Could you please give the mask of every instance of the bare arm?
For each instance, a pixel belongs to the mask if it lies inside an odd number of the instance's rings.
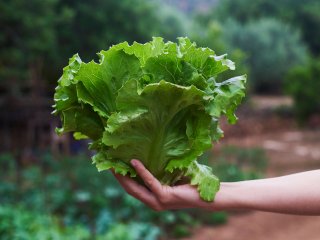
[[[199,195],[195,187],[188,184],[171,187],[161,185],[159,181],[153,177],[151,173],[137,160],[133,160],[132,164],[149,189],[140,185],[128,177],[124,177],[116,174],[117,179],[128,193],[140,200],[150,207],[156,210],[160,210],[186,208],[203,208],[214,211],[232,209],[246,209],[266,211],[292,214],[315,215],[320,215],[320,170],[309,171],[280,177],[256,180],[226,183],[221,183],[221,187],[215,198],[214,202],[206,202],[200,199]]]
[[[218,204],[227,202],[229,198],[234,200],[228,203],[233,208],[239,208],[250,209],[274,212],[295,214],[316,215],[320,215],[320,170],[314,170],[280,177],[257,180],[245,181],[233,183],[222,183],[221,192],[217,194],[216,203]]]

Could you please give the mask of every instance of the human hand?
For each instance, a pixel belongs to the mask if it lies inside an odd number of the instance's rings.
[[[129,177],[116,174],[114,174],[122,186],[129,194],[138,199],[153,209],[158,211],[170,209],[193,208],[203,208],[210,210],[247,209],[273,212],[306,215],[320,215],[320,203],[319,205],[320,193],[319,188],[315,188],[315,183],[319,182],[320,178],[320,170],[309,171],[280,177],[255,180],[225,183],[227,182],[222,182],[213,202],[206,202],[201,199],[195,186],[188,184],[180,185],[171,187],[162,185],[137,159],[130,162],[147,187],[141,185]]]
[[[192,186],[189,184],[180,185],[171,187],[163,185],[146,169],[140,161],[136,160],[132,160],[131,163],[132,165],[147,187],[141,185],[129,177],[113,173],[119,182],[126,191],[128,193],[142,202],[151,208],[157,211],[172,209],[191,208],[209,208],[213,204],[204,201],[200,198],[199,194],[195,186]]]

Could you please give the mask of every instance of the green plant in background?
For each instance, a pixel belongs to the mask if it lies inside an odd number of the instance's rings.
[[[32,240],[37,239],[46,240],[50,240],[54,239],[59,240],[67,240],[71,239],[82,240],[86,240],[90,239],[90,233],[86,228],[79,226],[66,227],[62,227],[60,223],[58,218],[54,217],[41,213],[34,212],[15,205],[5,205],[0,207],[0,240]]]
[[[267,157],[264,150],[258,147],[254,148],[241,148],[236,146],[228,145],[223,147],[216,152],[212,153],[208,152],[204,157],[203,161],[208,161],[212,167],[217,173],[221,181],[229,182],[245,180],[261,178],[263,176],[267,166]]]
[[[155,215],[151,210],[145,209],[144,205],[125,193],[114,178],[110,172],[98,173],[92,166],[87,156],[75,156],[58,160],[47,154],[41,156],[41,165],[35,165],[21,168],[15,164],[15,159],[9,154],[5,154],[0,157],[1,161],[0,176],[1,185],[0,192],[0,204],[5,206],[10,211],[11,217],[3,215],[8,221],[17,221],[21,218],[18,214],[19,210],[14,211],[16,205],[20,206],[23,213],[25,208],[31,211],[26,213],[28,219],[34,215],[36,224],[39,218],[35,217],[39,215],[44,215],[44,219],[55,219],[51,221],[57,222],[62,229],[55,229],[60,232],[61,238],[68,236],[63,229],[71,225],[71,227],[81,225],[85,232],[90,233],[90,239],[102,237],[109,234],[117,236],[120,225],[127,226],[126,233],[130,235],[132,240],[149,239],[156,239],[160,232],[153,220]],[[1,239],[13,239],[8,231],[11,229],[9,224],[7,229],[0,236]],[[26,231],[30,226],[25,223],[17,225],[16,232],[21,231]],[[47,226],[39,224],[39,231],[45,231]],[[11,171],[7,171],[8,165],[12,165]],[[35,236],[36,233],[30,231],[30,236]],[[72,239],[83,239],[76,235]],[[33,221],[25,220],[32,225]],[[17,238],[20,239],[30,239],[28,238]]]
[[[303,40],[309,48],[310,52],[316,56],[320,54],[320,40],[319,42],[320,34],[320,14],[319,16],[320,8],[320,2],[317,0],[307,0],[303,1],[297,0],[257,0],[253,2],[252,0],[239,0],[235,1],[231,0],[222,0],[206,15],[198,17],[201,22],[207,22],[211,19],[217,19],[221,22],[224,22],[227,16],[237,21],[237,22],[245,24],[250,22],[254,22],[262,18],[273,18],[290,25],[293,29],[300,30]]]
[[[241,24],[232,20],[226,21],[223,28],[229,30],[225,32],[225,39],[229,46],[232,46],[240,49],[247,54],[247,63],[250,67],[250,85],[255,92],[268,92],[281,93],[283,88],[283,80],[288,72],[291,68],[300,64],[303,64],[307,61],[308,55],[307,49],[305,45],[301,40],[299,33],[290,26],[275,19],[270,19],[265,18],[245,24]]]
[[[90,232],[90,239],[103,239],[107,237],[120,237],[124,234],[128,235],[134,240],[155,240],[160,236],[164,238],[172,237],[176,238],[190,234],[192,229],[199,224],[206,224],[213,225],[226,223],[227,219],[227,213],[210,213],[196,209],[173,211],[155,212],[145,207],[142,203],[125,193],[111,173],[107,172],[98,173],[89,161],[89,157],[82,155],[60,159],[55,159],[49,154],[40,154],[41,164],[27,167],[19,167],[15,158],[9,154],[1,154],[0,159],[0,205],[5,207],[7,213],[0,214],[2,233],[0,229],[0,239],[12,239],[12,221],[17,222],[16,232],[25,231],[34,222],[29,219],[33,216],[38,232],[47,230],[47,222],[52,227],[50,232],[57,231],[58,239],[65,239],[64,236],[69,236],[69,229],[76,232],[73,239],[78,240]],[[227,147],[214,157],[218,160],[212,165],[210,152],[206,152],[200,161],[212,166],[223,181],[230,180],[235,181],[254,178],[261,176],[265,165],[264,152],[260,149],[244,149],[233,147]],[[26,220],[20,221],[22,215],[27,215]],[[38,220],[43,218],[48,220]]]
[[[129,42],[137,41],[141,42],[146,41],[155,35],[160,35],[169,40],[173,40],[180,35],[185,35],[187,31],[188,21],[183,14],[172,10],[170,7],[157,0],[137,0],[133,2],[130,0],[124,0],[120,1],[114,0],[94,0],[94,3],[85,1],[60,0],[58,4],[60,8],[69,10],[71,17],[67,22],[58,25],[58,42],[68,43],[58,46],[62,53],[60,60],[62,64],[66,59],[76,52],[80,54],[84,60],[90,60],[94,58],[96,53],[106,46],[110,46],[126,40]],[[76,37],[81,35],[81,38]]]
[[[154,35],[160,35],[173,41],[176,37],[186,34],[188,21],[185,16],[174,11],[160,1],[138,0],[134,2],[130,0],[107,0],[82,1],[64,0],[33,0],[27,1],[13,0],[9,2],[0,2],[0,10],[1,14],[0,21],[0,77],[2,81],[0,87],[4,88],[14,96],[19,97],[38,87],[43,91],[45,84],[52,83],[59,77],[59,73],[67,58],[75,52],[79,52],[84,59],[92,59],[96,52],[104,47],[126,40],[131,41],[146,41]],[[53,91],[53,87],[49,91],[49,95]]]
[[[62,127],[56,130],[58,134],[73,132],[76,139],[86,138],[93,141],[89,148],[98,152],[92,159],[99,171],[113,168],[115,172],[124,175],[128,174],[132,177],[137,176],[134,170],[130,165],[130,160],[134,158],[141,160],[154,176],[160,180],[163,184],[172,185],[183,177],[187,177],[192,185],[196,185],[202,200],[212,201],[219,188],[219,181],[211,172],[209,167],[199,165],[196,160],[206,149],[212,148],[212,141],[217,140],[222,136],[222,131],[219,126],[220,119],[224,114],[232,125],[237,119],[234,113],[244,96],[244,86],[246,79],[244,75],[231,78],[219,83],[216,78],[221,73],[234,68],[234,63],[224,56],[217,56],[214,51],[208,48],[199,48],[187,38],[178,38],[178,43],[164,42],[162,38],[156,37],[152,41],[144,44],[136,43],[130,45],[126,42],[115,45],[108,50],[99,52],[100,62],[83,63],[77,54],[70,59],[69,65],[64,68],[64,72],[58,83],[54,97],[55,102],[54,113],[60,115],[62,122]]]
[[[297,118],[300,123],[305,123],[312,115],[319,114],[320,110],[320,59],[309,60],[308,64],[294,68],[289,73],[286,80],[286,90],[289,95],[291,95],[294,100],[294,108]]]
[[[158,237],[160,233],[160,229],[156,228],[152,225],[147,223],[133,223],[129,224],[123,224],[121,223],[112,225],[109,231],[105,234],[101,236],[97,237],[97,240],[103,240],[107,239],[118,240],[138,240],[142,239],[147,240],[153,240],[158,239]]]
[[[5,206],[5,212],[0,217],[4,219],[0,235],[0,239],[15,239],[12,234],[12,222],[17,222],[14,233],[24,232],[36,224],[36,229],[23,238],[16,239],[29,239],[40,234],[48,229],[48,236],[55,234],[58,239],[67,239],[69,235],[69,228],[80,233],[73,235],[73,239],[89,239],[81,237],[80,232],[87,236],[90,232],[90,239],[110,239],[154,240],[161,236],[165,237],[172,236],[178,237],[178,230],[183,225],[185,229],[190,229],[201,222],[201,216],[187,211],[170,211],[158,213],[146,208],[143,204],[125,193],[114,178],[110,172],[97,173],[86,156],[77,156],[58,160],[47,154],[41,156],[41,165],[35,165],[21,168],[15,164],[16,160],[9,154],[0,155],[1,162],[0,175],[1,186],[0,191],[0,204]],[[47,227],[47,222],[52,228]],[[33,221],[29,220],[33,217]]]
[[[229,53],[233,47],[240,48],[246,55],[247,60],[246,62],[249,68],[249,77],[248,86],[255,92],[263,92],[280,94],[284,93],[284,89],[283,82],[288,72],[293,67],[306,64],[309,54],[316,57],[320,54],[320,2],[317,0],[308,0],[304,1],[294,0],[285,0],[281,1],[273,0],[260,0],[252,2],[251,0],[223,0],[214,5],[210,11],[196,15],[195,20],[198,24],[197,26],[209,26],[210,22],[215,21],[219,22],[225,31],[221,34],[227,36],[224,40]],[[207,35],[202,33],[201,37]],[[206,34],[206,29],[202,31]],[[214,37],[211,42],[215,42]]]
[[[1,15],[0,26],[2,30],[0,33],[0,77],[12,95],[21,96],[21,89],[18,88],[19,84],[25,86],[27,82],[28,78],[32,78],[39,77],[33,75],[36,71],[43,70],[44,65],[43,63],[44,57],[49,61],[53,61],[56,49],[56,31],[55,26],[58,21],[67,21],[68,17],[64,11],[56,12],[57,5],[57,1],[47,0],[48,1],[34,0],[27,3],[23,1],[14,0],[6,3],[0,1],[0,7]]]

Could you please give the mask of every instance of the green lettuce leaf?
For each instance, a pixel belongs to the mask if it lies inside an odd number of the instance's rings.
[[[196,185],[198,186],[198,190],[201,198],[206,201],[211,201],[214,199],[216,192],[218,192],[220,185],[219,179],[214,175],[212,174],[212,170],[210,167],[197,163],[197,161],[194,161],[189,167],[185,175],[190,177],[191,179],[190,184],[192,185]]]
[[[112,46],[109,50],[99,52],[99,62],[84,63],[77,54],[70,59],[69,65],[64,68],[63,74],[59,80],[54,97],[55,102],[54,113],[60,116],[62,121],[62,127],[57,129],[58,134],[73,132],[76,139],[88,138],[92,140],[89,148],[97,152],[92,161],[100,171],[112,168],[116,172],[123,175],[129,174],[132,178],[136,176],[135,170],[130,166],[130,159],[140,159],[150,172],[164,184],[173,185],[183,177],[189,178],[192,185],[197,185],[201,198],[206,201],[212,201],[219,188],[219,180],[211,171],[209,167],[198,164],[196,160],[207,150],[212,147],[212,143],[222,137],[223,133],[219,126],[219,120],[222,115],[226,116],[230,123],[235,123],[237,119],[234,113],[244,95],[245,76],[240,76],[218,83],[215,80],[219,74],[225,71],[234,69],[234,63],[226,58],[226,55],[216,56],[213,50],[206,48],[199,48],[187,38],[178,38],[178,43],[164,42],[162,38],[155,37],[152,41],[144,44],[134,42],[131,46],[126,42]]]
[[[203,92],[194,86],[184,87],[163,81],[158,82],[160,83],[150,84],[143,88],[140,93],[132,82],[128,82],[119,92],[118,100],[119,102],[118,106],[121,111],[115,113],[108,119],[106,131],[103,136],[103,143],[111,148],[107,150],[109,155],[114,159],[121,160],[127,163],[133,158],[141,160],[150,171],[162,182],[168,184],[162,180],[163,176],[168,181],[167,173],[163,170],[167,167],[168,171],[172,172],[174,168],[187,168],[188,164],[194,160],[206,150],[211,147],[210,131],[207,127],[211,120],[210,116],[203,111],[204,107]],[[134,92],[137,96],[132,96]]]

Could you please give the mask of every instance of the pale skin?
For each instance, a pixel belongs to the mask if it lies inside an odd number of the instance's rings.
[[[316,170],[298,173],[279,177],[237,182],[222,182],[220,188],[213,202],[206,202],[199,198],[199,194],[195,186],[189,184],[185,184],[171,187],[162,185],[143,165],[139,160],[133,160],[130,162],[147,187],[139,184],[128,176],[123,176],[115,173],[115,176],[122,186],[128,193],[156,211],[173,209],[194,208],[200,208],[212,211],[218,211],[234,209],[243,209],[264,211],[282,213],[304,215],[320,215],[320,170]]]

